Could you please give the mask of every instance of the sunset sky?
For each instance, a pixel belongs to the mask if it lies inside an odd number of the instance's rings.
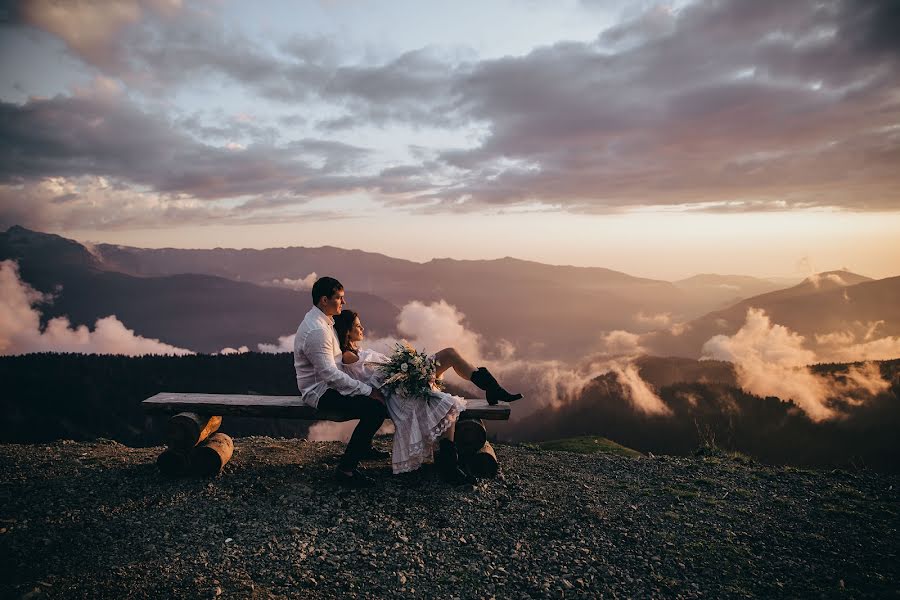
[[[0,229],[16,224],[77,239],[149,247],[343,246],[411,259],[520,257],[549,263],[601,266],[643,276],[673,279],[708,272],[790,277],[843,267],[874,278],[900,274],[900,3],[886,0],[672,2],[519,0],[434,2],[338,0],[269,2],[146,0],[91,2],[40,0],[0,5]]]

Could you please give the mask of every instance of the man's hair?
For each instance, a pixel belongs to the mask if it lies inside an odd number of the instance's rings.
[[[320,298],[324,296],[330,299],[336,292],[344,289],[342,284],[337,280],[328,276],[317,279],[312,288],[312,301],[313,305],[317,305]]]

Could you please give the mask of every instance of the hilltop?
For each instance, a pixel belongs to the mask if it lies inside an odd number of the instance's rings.
[[[339,444],[255,437],[236,440],[235,457],[216,480],[162,479],[153,463],[161,448],[131,448],[109,441],[0,446],[2,509],[0,556],[5,572],[0,584],[1,597],[56,598],[110,598],[219,597],[223,598],[548,597],[817,597],[822,596],[881,597],[898,593],[898,510],[900,479],[868,472],[812,471],[762,466],[738,457],[677,458],[664,456],[631,458],[609,454],[578,454],[496,444],[502,477],[467,488],[449,488],[437,482],[430,467],[404,477],[391,477],[387,463],[371,464],[379,486],[371,491],[344,491],[333,484],[329,475],[343,447]]]

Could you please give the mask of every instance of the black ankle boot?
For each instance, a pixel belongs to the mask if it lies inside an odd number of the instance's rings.
[[[486,392],[486,399],[490,405],[496,405],[499,401],[510,402],[523,398],[522,394],[511,394],[502,387],[486,368],[480,367],[471,374],[471,382]]]
[[[441,439],[439,447],[439,452],[435,460],[441,480],[452,485],[474,484],[476,482],[475,478],[461,470],[458,463],[458,454],[456,446],[454,442],[446,439]]]

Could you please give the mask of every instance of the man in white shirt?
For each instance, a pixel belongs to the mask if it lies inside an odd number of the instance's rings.
[[[372,448],[371,443],[374,435],[388,415],[384,396],[378,389],[350,377],[337,366],[342,355],[334,329],[333,317],[341,313],[345,303],[343,285],[332,277],[322,277],[315,282],[312,289],[313,306],[306,315],[298,328],[294,342],[294,363],[298,386],[303,401],[326,415],[339,415],[347,420],[359,419],[336,471],[336,477],[341,484],[351,487],[371,487],[373,481],[357,469],[360,460],[371,458],[383,458],[390,455]]]

